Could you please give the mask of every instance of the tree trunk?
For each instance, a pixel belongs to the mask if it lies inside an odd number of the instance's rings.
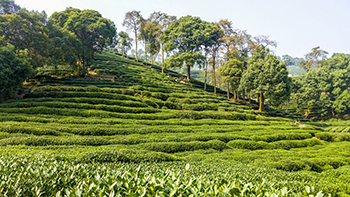
[[[227,98],[230,99],[230,86],[229,88],[230,84],[228,80],[227,85]]]
[[[205,69],[205,73],[204,86],[204,90],[206,90],[207,80],[207,71],[208,65],[208,61],[206,61]]]
[[[146,50],[147,44],[145,40],[145,52],[144,50],[145,58],[145,63],[147,60],[147,48]]]
[[[288,113],[289,103],[289,98],[286,103],[286,111],[284,112]]]
[[[247,102],[246,101],[245,99],[246,99],[245,91],[244,89],[242,95],[243,93],[243,103]]]
[[[138,61],[138,56],[137,43],[138,39],[137,41],[137,32],[135,29],[135,51],[136,49],[135,53],[136,61]]]
[[[260,98],[259,107],[259,111],[264,111],[265,110],[264,107],[264,97],[263,93],[260,93]]]
[[[215,59],[215,55],[213,55],[213,66],[212,64],[213,68],[213,82],[214,90],[214,94],[216,94],[216,82],[215,67],[215,63],[216,65]]]
[[[236,90],[234,90],[233,93],[234,93],[234,97],[233,97],[235,101],[237,96]]]
[[[125,54],[125,47],[122,47],[122,53],[124,57]]]
[[[218,84],[219,90],[221,87],[221,78],[219,74],[218,76]]]
[[[190,81],[190,67],[191,66],[187,65],[187,81]]]
[[[153,54],[150,54],[150,59],[152,65],[153,63]]]
[[[161,47],[162,53],[162,74],[164,74],[164,44],[162,44],[162,49]]]

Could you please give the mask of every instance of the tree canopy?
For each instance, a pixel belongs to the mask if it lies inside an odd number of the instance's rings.
[[[214,26],[206,21],[202,21],[199,17],[186,16],[180,18],[176,20],[166,29],[162,35],[162,40],[165,44],[165,50],[173,52],[173,54],[166,63],[166,67],[182,67],[184,64],[187,68],[187,80],[190,80],[190,68],[196,63],[201,64],[205,61],[205,57],[200,52],[203,46],[211,37],[211,35],[207,33],[210,28],[214,28]]]
[[[22,83],[29,77],[30,77],[33,71],[32,67],[31,67],[27,50],[21,51],[17,51],[13,45],[8,44],[7,46],[0,46],[0,101],[13,97],[14,97],[18,90],[22,87]]]
[[[320,61],[326,59],[328,54],[329,53],[323,50],[318,46],[319,47],[314,47],[311,52],[306,54],[305,57],[306,61],[302,62],[301,65],[306,71],[311,71],[309,70],[315,69],[320,67]]]
[[[138,48],[138,38],[139,30],[141,29],[141,25],[144,19],[143,18],[140,13],[140,11],[138,11],[132,10],[134,11],[127,12],[125,15],[124,21],[123,22],[123,26],[125,26],[128,30],[129,31],[134,32],[135,50],[136,61],[137,59],[138,61],[138,53],[137,55]]]
[[[81,10],[72,8],[68,8],[62,12],[56,12],[49,18],[49,22],[65,30],[72,32],[76,37],[79,42],[79,46],[75,47],[77,56],[79,61],[81,65],[80,74],[85,74],[87,70],[87,66],[90,64],[95,52],[102,51],[107,45],[112,44],[112,40],[115,34],[116,30],[113,24],[110,20],[103,18],[101,14],[96,11],[90,10]]]
[[[331,58],[324,60],[323,65],[321,68],[314,69],[301,76],[300,86],[293,95],[293,98],[297,105],[297,111],[307,117],[311,115],[314,117],[316,113],[320,117],[333,117],[341,115],[348,114],[350,109],[349,101],[350,75],[350,55],[342,54],[334,54]]]
[[[259,110],[264,112],[264,104],[265,98],[269,98],[271,104],[277,103],[281,101],[284,95],[288,95],[290,91],[290,82],[288,79],[288,71],[284,62],[277,59],[277,57],[269,53],[269,52],[264,46],[260,45],[255,49],[251,58],[249,61],[248,67],[242,77],[241,86],[245,86],[246,89],[254,94],[259,94],[260,98],[259,104]]]
[[[123,55],[125,55],[129,49],[130,49],[132,45],[132,41],[133,41],[126,32],[122,31],[118,33],[118,43],[119,47],[121,50]]]

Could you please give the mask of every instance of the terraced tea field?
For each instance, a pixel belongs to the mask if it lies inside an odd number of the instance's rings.
[[[333,196],[345,196],[350,194],[350,142],[349,124],[344,121],[341,125],[300,123],[297,116],[275,111],[258,112],[251,106],[229,100],[224,96],[212,95],[213,87],[209,86],[207,91],[203,91],[203,84],[195,81],[185,82],[179,74],[169,71],[163,75],[159,67],[140,62],[110,53],[104,53],[97,56],[90,70],[90,78],[62,79],[48,77],[30,90],[22,99],[8,101],[0,104],[0,167],[1,187],[0,196],[157,196],[305,196],[329,194]],[[223,90],[217,93],[224,95]]]

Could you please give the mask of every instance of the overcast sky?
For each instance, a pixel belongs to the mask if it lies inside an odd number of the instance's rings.
[[[125,30],[122,23],[126,12],[133,10],[141,11],[141,14],[146,18],[154,11],[159,11],[179,17],[187,15],[198,16],[207,21],[211,22],[215,22],[221,19],[228,19],[233,22],[235,28],[246,30],[253,36],[264,35],[270,36],[270,39],[278,42],[278,47],[274,50],[277,55],[281,55],[288,54],[294,57],[302,57],[314,47],[319,46],[331,54],[336,53],[346,53],[350,54],[350,0],[15,0],[16,4],[31,10],[45,11],[50,16],[53,12],[62,11],[68,7],[72,7],[82,9],[91,9],[99,11],[103,16],[115,22],[118,31]]]

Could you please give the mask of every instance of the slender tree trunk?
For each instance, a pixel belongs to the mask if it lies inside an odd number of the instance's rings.
[[[227,83],[227,98],[230,99],[230,84],[228,80]]]
[[[286,111],[284,112],[288,113],[289,103],[289,98],[286,103]]]
[[[214,90],[214,94],[216,94],[216,82],[215,67],[215,63],[216,65],[215,58],[215,54],[213,54],[213,82]]]
[[[122,47],[122,53],[124,57],[125,54],[125,47]]]
[[[187,65],[187,81],[190,81],[190,67],[191,66]]]
[[[135,51],[136,49],[135,53],[136,61],[138,61],[138,54],[137,41],[138,43],[137,36],[137,30],[135,30]]]
[[[207,80],[207,71],[208,65],[208,61],[206,61],[205,69],[205,73],[204,86],[204,90],[206,90]]]
[[[162,74],[164,74],[164,45],[163,43],[161,48],[162,52]]]
[[[221,78],[219,74],[218,76],[218,84],[219,90],[221,87]]]
[[[259,111],[264,111],[265,110],[264,107],[264,97],[263,93],[260,93],[260,98],[259,107]]]
[[[153,54],[150,54],[150,59],[152,65],[153,63]]]
[[[234,97],[234,100],[236,100],[237,94],[236,95],[236,90],[233,91],[234,95],[233,99]]]
[[[144,50],[145,58],[145,63],[147,60],[147,52],[146,45],[147,47],[147,42],[145,40],[145,52]]]
[[[243,93],[243,103],[247,102],[246,101],[245,99],[246,99],[245,91],[244,89],[242,95]]]

